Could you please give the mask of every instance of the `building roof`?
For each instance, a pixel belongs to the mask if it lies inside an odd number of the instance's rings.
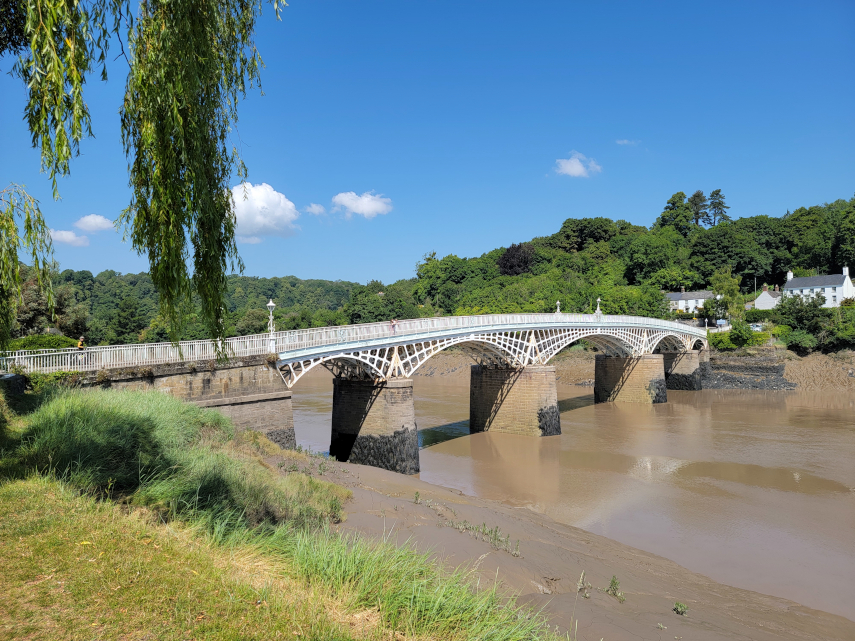
[[[779,298],[781,295],[781,291],[767,290],[763,292],[762,291],[760,295],[767,294],[771,297],[774,298]]]
[[[784,289],[795,289],[819,287],[842,286],[845,282],[847,276],[842,274],[807,277],[797,277],[790,280],[784,285]]]
[[[671,301],[706,299],[714,298],[713,292],[708,290],[700,290],[702,291],[686,292],[680,292],[666,293],[666,298]]]

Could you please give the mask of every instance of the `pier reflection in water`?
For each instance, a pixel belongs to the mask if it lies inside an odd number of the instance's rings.
[[[415,384],[417,420],[421,433],[421,478],[426,481],[545,513],[555,519],[665,557],[723,583],[780,596],[855,620],[855,606],[850,598],[855,565],[855,400],[836,393],[712,391],[670,393],[667,405],[609,404],[593,405],[590,388],[559,385],[563,436],[542,438],[483,434],[468,436],[468,383],[465,379],[417,378]],[[327,377],[308,378],[294,389],[294,411],[298,442],[321,452],[328,447],[331,385]]]

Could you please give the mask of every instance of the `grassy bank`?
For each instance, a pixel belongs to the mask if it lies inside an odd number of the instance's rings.
[[[156,638],[357,638],[530,639],[550,637],[544,621],[493,589],[476,589],[466,571],[447,571],[428,557],[407,549],[333,534],[327,526],[341,518],[348,490],[294,471],[283,476],[263,462],[272,445],[258,434],[235,434],[229,422],[215,412],[190,406],[158,393],[65,390],[51,393],[32,413],[9,422],[0,460],[0,549],[5,567],[2,580],[3,593],[13,596],[0,605],[0,631],[9,638],[106,638],[154,633]]]

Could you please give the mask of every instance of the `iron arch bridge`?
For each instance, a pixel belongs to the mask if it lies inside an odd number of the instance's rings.
[[[277,339],[277,365],[284,381],[289,388],[314,367],[322,365],[338,377],[372,379],[409,378],[432,356],[451,346],[461,346],[477,361],[498,366],[518,368],[530,365],[545,365],[563,348],[584,338],[608,355],[634,357],[655,352],[678,352],[708,348],[706,330],[674,322],[644,317],[554,313],[550,314],[511,314],[429,318],[399,321],[290,332],[283,349]]]
[[[322,365],[338,376],[384,379],[412,376],[430,357],[451,346],[458,345],[467,350],[479,361],[507,367],[544,365],[563,348],[581,339],[591,342],[607,354],[618,356],[639,356],[657,351],[674,352],[708,348],[705,330],[670,321],[644,317],[589,314],[550,313],[546,314],[511,314],[441,317],[289,331],[230,338],[225,341],[225,351],[233,358],[275,354],[277,367],[289,388],[314,367]],[[85,371],[211,360],[216,358],[216,346],[210,341],[183,341],[177,344],[163,343],[93,347],[82,351],[74,349],[7,352],[0,355],[0,370],[12,371],[18,368],[28,372]]]

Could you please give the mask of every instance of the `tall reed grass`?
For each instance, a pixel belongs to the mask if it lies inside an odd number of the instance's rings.
[[[341,517],[342,504],[350,492],[332,484],[297,473],[283,477],[270,473],[252,453],[250,444],[236,437],[230,422],[219,413],[190,405],[158,392],[117,392],[106,390],[59,390],[30,416],[16,458],[22,469],[57,473],[81,488],[139,505],[151,507],[170,518],[204,518],[214,521],[221,515],[226,522],[238,521],[247,526],[288,522],[300,526],[318,526]]]

